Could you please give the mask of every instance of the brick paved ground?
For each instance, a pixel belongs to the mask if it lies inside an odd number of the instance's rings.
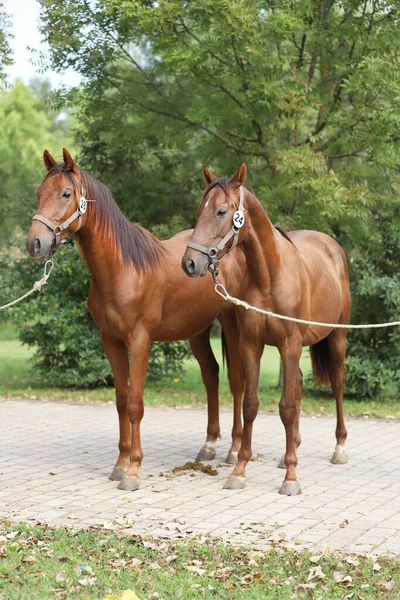
[[[117,419],[114,405],[75,405],[35,401],[2,400],[0,404],[0,515],[22,520],[32,519],[76,526],[117,523],[133,532],[170,536],[183,536],[188,533],[206,532],[263,546],[284,533],[290,543],[315,549],[326,546],[351,552],[390,552],[400,556],[400,421],[350,420],[348,446],[350,459],[347,465],[331,465],[329,461],[334,445],[335,420],[328,418],[302,418],[301,426],[303,442],[299,452],[299,475],[303,491],[303,496],[284,497],[277,494],[284,472],[276,467],[284,446],[284,432],[278,416],[261,413],[256,420],[253,453],[258,456],[248,467],[247,489],[240,491],[223,490],[222,486],[231,468],[227,466],[217,466],[219,473],[215,478],[202,473],[185,473],[170,479],[166,476],[175,467],[193,459],[204,440],[206,413],[201,410],[173,410],[147,407],[143,424],[143,444],[145,456],[142,471],[142,488],[136,492],[118,491],[116,483],[107,479],[117,455]],[[218,445],[217,458],[210,464],[217,465],[225,458],[229,445],[231,414],[224,411],[221,416],[223,438]]]

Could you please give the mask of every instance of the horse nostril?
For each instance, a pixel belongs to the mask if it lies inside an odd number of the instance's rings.
[[[186,269],[189,274],[193,274],[195,270],[195,262],[191,259],[190,259],[186,261]]]
[[[38,254],[40,252],[41,248],[41,243],[39,239],[37,238],[35,238],[33,245],[33,250],[35,254]]]

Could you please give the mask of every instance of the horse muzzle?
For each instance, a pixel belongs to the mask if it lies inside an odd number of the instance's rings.
[[[209,269],[209,257],[197,251],[187,248],[182,260],[181,264],[182,268],[186,274],[190,277],[195,278],[202,277],[206,275]]]
[[[29,256],[34,259],[47,258],[52,258],[53,252],[54,236],[52,232],[42,227],[36,222],[32,224],[26,240],[26,249]]]

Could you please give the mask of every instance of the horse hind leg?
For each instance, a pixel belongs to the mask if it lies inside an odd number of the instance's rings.
[[[337,444],[331,459],[331,463],[336,464],[344,464],[348,462],[348,456],[345,443],[346,445],[347,432],[344,421],[343,402],[345,383],[345,378],[344,361],[346,353],[346,331],[342,330],[334,330],[327,338],[331,363],[331,368],[330,375],[332,391],[336,402],[337,415],[336,436]]]
[[[210,334],[211,326],[205,330],[205,331],[189,340],[192,351],[200,366],[202,379],[206,389],[207,398],[208,418],[206,440],[195,459],[204,461],[213,460],[216,454],[216,443],[220,436],[218,387],[219,383],[219,367],[212,350],[210,342]]]

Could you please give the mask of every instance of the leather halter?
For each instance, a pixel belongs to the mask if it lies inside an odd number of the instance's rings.
[[[233,237],[232,243],[228,251],[228,253],[236,247],[238,240],[239,232],[244,223],[245,220],[243,208],[244,202],[244,194],[243,187],[240,185],[239,196],[239,205],[238,209],[233,216],[233,223],[232,227],[226,235],[222,238],[218,244],[210,248],[201,245],[191,241],[187,242],[187,247],[194,249],[201,252],[209,257],[209,264],[208,269],[211,273],[215,282],[217,282],[217,278],[219,274],[219,267],[220,261],[217,257],[218,253],[225,248],[229,240]]]
[[[93,202],[96,200],[87,200],[85,197],[85,191],[82,187],[78,208],[73,214],[60,225],[55,225],[49,220],[41,215],[37,214],[33,216],[32,220],[38,220],[47,226],[54,234],[54,240],[52,247],[53,254],[65,240],[61,240],[61,233],[69,227],[71,223],[78,218],[78,225],[73,233],[78,232],[82,225],[82,215],[87,211],[87,202]]]

